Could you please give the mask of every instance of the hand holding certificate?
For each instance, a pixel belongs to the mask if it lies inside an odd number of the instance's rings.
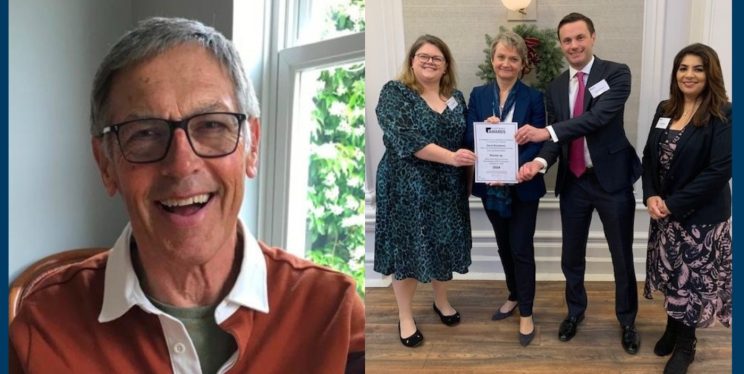
[[[514,137],[517,130],[518,124],[513,122],[509,123],[505,122],[494,124],[483,122],[476,122],[472,124],[474,129],[475,152],[477,157],[475,165],[475,182],[482,183],[497,182],[507,184],[517,184],[518,156],[518,147]]]

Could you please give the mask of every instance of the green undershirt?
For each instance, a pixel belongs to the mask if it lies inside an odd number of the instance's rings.
[[[189,308],[181,308],[170,305],[164,304],[148,296],[148,299],[159,309],[177,319],[183,323],[195,347],[203,374],[216,373],[233,354],[237,348],[234,338],[228,333],[219,328],[214,318],[214,313],[217,306],[204,306]]]

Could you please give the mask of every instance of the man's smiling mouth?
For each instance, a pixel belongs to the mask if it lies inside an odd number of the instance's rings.
[[[182,215],[190,215],[196,213],[208,203],[214,195],[213,193],[205,193],[181,199],[169,199],[158,201],[158,203],[166,212]]]

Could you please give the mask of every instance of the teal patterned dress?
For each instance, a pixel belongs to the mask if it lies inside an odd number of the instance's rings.
[[[433,143],[452,151],[463,148],[463,137],[466,126],[466,107],[463,94],[456,90],[453,95],[457,105],[449,105],[441,114],[433,111],[417,93],[398,81],[389,81],[382,89],[376,112],[379,123],[384,132],[383,139],[386,149],[377,170],[376,191],[377,207],[376,214],[374,270],[385,275],[394,274],[396,280],[414,278],[421,282],[452,280],[452,272],[467,273],[471,261],[471,230],[464,169],[419,159],[413,155],[428,144]]]

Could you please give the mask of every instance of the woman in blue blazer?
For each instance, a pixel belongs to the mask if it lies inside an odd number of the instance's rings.
[[[520,320],[519,339],[522,346],[527,346],[536,334],[532,314],[535,286],[534,236],[539,200],[546,192],[543,178],[541,173],[530,181],[513,185],[474,183],[472,194],[481,198],[487,215],[494,229],[500,258],[504,269],[509,295],[508,299],[493,315],[492,320],[499,320],[510,316],[515,308],[519,306]],[[525,42],[518,34],[508,31],[497,36],[491,45],[491,60],[496,80],[473,89],[470,95],[465,143],[470,149],[474,149],[473,122],[517,122],[519,127],[527,124],[537,127],[545,127],[545,114],[543,94],[521,82],[519,78],[527,64],[527,48]],[[528,143],[518,147],[519,165],[532,160],[540,150],[543,143]]]
[[[711,47],[697,43],[682,49],[674,59],[669,99],[661,102],[657,108],[643,154],[643,193],[650,217],[647,269],[644,296],[650,299],[656,290],[664,293],[667,322],[666,331],[653,349],[658,356],[672,354],[663,373],[684,373],[694,358],[696,347],[695,328],[712,326],[717,320],[729,328],[732,320],[732,298],[731,191],[729,184],[732,174],[732,152],[731,107],[727,97],[718,56]]]

